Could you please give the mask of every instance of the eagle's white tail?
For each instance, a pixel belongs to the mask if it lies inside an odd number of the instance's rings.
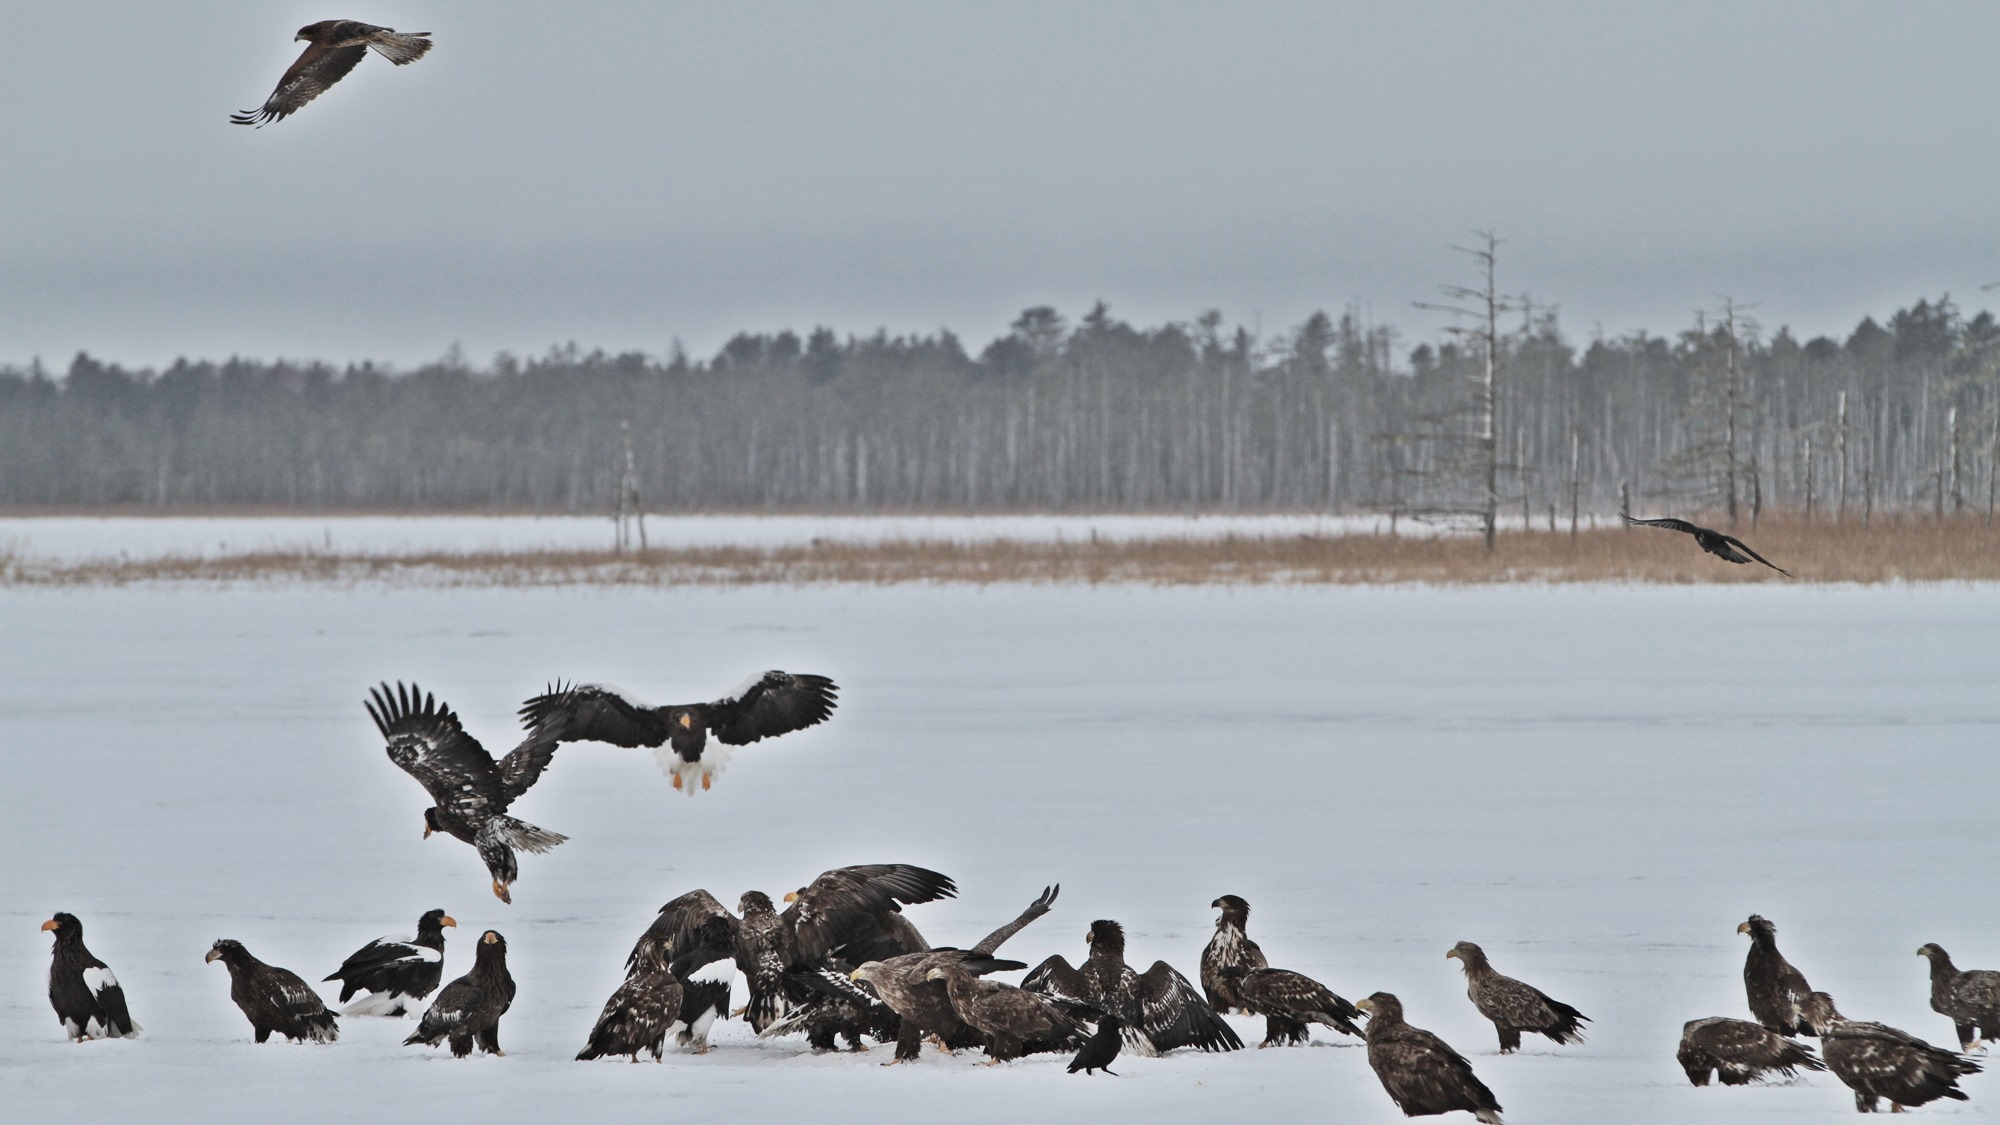
[[[703,750],[701,759],[695,762],[686,762],[667,744],[653,750],[658,766],[677,789],[689,796],[711,787],[716,776],[728,765],[732,755],[728,747],[711,742]]]
[[[368,994],[357,998],[340,1011],[342,1016],[360,1016],[394,1018],[406,1016],[415,1002],[412,998],[399,992],[390,991]]]

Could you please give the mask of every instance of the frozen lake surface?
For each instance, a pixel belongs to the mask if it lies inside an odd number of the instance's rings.
[[[1846,1119],[1853,1101],[1830,1076],[1750,1089],[1689,1088],[1672,1057],[1683,1020],[1744,1012],[1738,923],[1754,911],[1776,920],[1785,953],[1848,1011],[1948,1042],[1949,1024],[1930,1011],[1921,942],[1941,942],[1963,966],[2000,968],[2000,911],[1990,847],[2000,772],[2000,589],[1960,588],[1261,588],[345,589],[0,588],[0,839],[8,858],[0,928],[0,1103],[19,1121],[351,1121],[360,1113],[472,1123],[607,1119],[1017,1122],[1095,1120],[1400,1122],[1359,1050],[1318,1035],[1312,1048],[1122,1060],[1119,1078],[1068,1077],[1055,1057],[984,1069],[967,1057],[882,1069],[887,1052],[812,1057],[798,1040],[755,1043],[734,1023],[708,1056],[670,1054],[664,1066],[570,1061],[655,908],[686,889],[785,891],[829,866],[901,860],[956,877],[960,899],[910,910],[933,942],[970,942],[1059,880],[1057,908],[1006,947],[1030,964],[1053,951],[1080,960],[1090,919],[1121,919],[1140,967],[1162,956],[1192,975],[1220,893],[1252,902],[1251,931],[1276,964],[1313,974],[1350,999],[1381,988],[1470,1057],[1515,1124]],[[492,899],[474,853],[454,840],[419,841],[423,791],[389,763],[359,703],[374,681],[413,678],[451,703],[491,749],[512,745],[512,709],[554,677],[611,680],[655,699],[706,699],[765,666],[826,673],[842,684],[842,708],[827,726],[740,750],[712,793],[682,799],[641,751],[569,746],[515,812],[573,839],[524,863],[511,908]],[[206,946],[223,935],[315,981],[369,937],[406,930],[431,906],[452,911],[446,974],[463,972],[480,929],[504,931],[521,994],[500,1032],[509,1056],[463,1060],[399,1044],[410,1023],[347,1018],[334,1046],[255,1045]],[[1594,1019],[1587,1044],[1501,1057],[1444,952],[1459,939]],[[117,970],[146,1034],[133,1041],[69,1045],[46,1003],[47,919],[57,909],[81,916],[89,946]],[[1979,1116],[2000,1106],[1992,1074],[1966,1080],[1971,1099],[1921,1112]]]

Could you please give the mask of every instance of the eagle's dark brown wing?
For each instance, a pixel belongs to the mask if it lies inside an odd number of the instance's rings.
[[[664,711],[634,700],[607,685],[587,684],[566,688],[559,682],[544,693],[525,701],[518,712],[524,728],[559,727],[562,741],[598,741],[624,747],[658,747],[668,740],[670,729]]]
[[[1733,536],[1718,533],[1720,540],[1737,548],[1754,560],[1789,577],[1792,576],[1789,571],[1777,567],[1764,558],[1742,541]],[[1747,561],[1741,559],[1731,561]]]
[[[231,116],[232,123],[258,126],[282,119],[296,112],[353,70],[367,52],[367,46],[357,43],[330,47],[313,41],[284,74],[273,93],[259,109],[244,111]]]
[[[531,726],[525,738],[498,763],[499,777],[509,800],[516,799],[534,785],[549,764],[559,743],[569,740],[566,731],[575,706],[564,695],[555,698],[543,720]]]
[[[1138,976],[1136,997],[1139,1007],[1140,1027],[1161,1053],[1190,1045],[1202,1051],[1229,1051],[1243,1048],[1243,1043],[1230,1026],[1220,1018],[1188,980],[1164,961],[1157,961],[1148,971]]]
[[[1078,1003],[1094,1005],[1100,1003],[1085,974],[1073,966],[1060,954],[1049,956],[1023,979],[1021,987],[1027,990]]]
[[[706,721],[710,730],[725,744],[742,745],[816,725],[830,717],[837,703],[837,686],[827,677],[771,670],[749,680],[732,693],[705,705]]]
[[[1673,518],[1638,519],[1628,516],[1620,516],[1629,524],[1657,527],[1693,534],[1708,530],[1681,519]]]
[[[911,932],[886,916],[899,910],[899,905],[919,904],[956,895],[955,883],[943,874],[909,864],[873,864],[825,871],[800,893],[784,913],[792,927],[797,954],[805,965],[816,965],[838,951],[851,965],[922,950],[906,948]]]
[[[385,683],[370,690],[370,699],[363,704],[385,739],[387,752],[392,761],[419,781],[437,805],[469,820],[479,820],[505,810],[510,800],[493,759],[474,737],[464,731],[456,713],[417,686]]]
[[[662,954],[676,975],[684,977],[711,963],[733,957],[736,949],[739,920],[706,890],[699,889],[684,894],[664,905],[656,918],[636,944],[627,962],[628,972],[638,971],[653,950]]]

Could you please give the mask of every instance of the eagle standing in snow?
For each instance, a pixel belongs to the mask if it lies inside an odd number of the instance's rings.
[[[456,927],[455,920],[440,909],[431,909],[419,917],[415,938],[396,934],[377,938],[350,955],[335,972],[322,980],[343,982],[339,1002],[346,1004],[357,991],[369,993],[341,1010],[341,1015],[399,1017],[437,988],[441,978],[444,946],[443,927]]]
[[[417,686],[381,684],[364,705],[384,738],[389,759],[420,782],[436,803],[425,811],[425,839],[438,830],[476,847],[491,876],[493,894],[511,905],[510,884],[519,877],[515,848],[541,854],[568,839],[503,813],[538,780],[552,758],[562,729],[559,716],[535,725],[519,745],[498,762],[461,726],[458,716]]]
[[[1409,1117],[1437,1115],[1464,1110],[1486,1125],[1501,1125],[1501,1108],[1492,1092],[1474,1074],[1469,1062],[1435,1034],[1405,1023],[1401,1002],[1392,994],[1377,992],[1356,1003],[1369,1017],[1366,1034],[1369,1063],[1392,1100]]]
[[[241,943],[231,939],[218,939],[204,958],[206,962],[223,961],[231,979],[231,998],[253,1025],[256,1043],[265,1043],[274,1030],[293,1041],[332,1042],[338,1038],[338,1024],[319,996],[300,976],[285,969],[269,965],[251,955]]]
[[[260,108],[231,115],[232,123],[259,126],[293,114],[349,73],[371,48],[398,66],[420,59],[433,46],[428,32],[405,33],[352,20],[325,20],[300,28],[294,39],[310,44],[281,78],[275,90]]]
[[[1215,933],[1204,950],[1199,971],[1209,1005],[1220,1014],[1234,1010],[1266,1016],[1267,1034],[1260,1047],[1297,1044],[1309,1041],[1309,1025],[1317,1022],[1358,1037],[1364,1033],[1351,1022],[1360,1013],[1354,1006],[1309,977],[1286,970],[1271,970],[1261,948],[1246,933],[1248,902],[1235,895],[1223,895],[1210,904],[1220,910]]]
[[[994,931],[969,950],[950,948],[928,949],[877,960],[867,960],[850,972],[850,980],[865,982],[898,1019],[896,1057],[885,1066],[918,1058],[924,1037],[930,1037],[948,1050],[981,1045],[980,1035],[955,1012],[944,981],[929,979],[930,970],[951,963],[976,976],[1028,967],[1022,962],[998,959],[993,956],[1002,943],[1050,910],[1061,887],[1052,884],[1015,919]]]
[[[1983,1041],[2000,1037],[2000,972],[1985,970],[1958,971],[1947,952],[1935,943],[1927,943],[1916,952],[1929,960],[1931,979],[1931,1005],[1933,1010],[1951,1018],[1963,1050],[1968,1052],[1981,1047]]]
[[[1830,996],[1818,991],[1810,995],[1822,1021],[1819,1028],[1823,1058],[1827,1069],[1853,1090],[1858,1113],[1875,1112],[1880,1098],[1888,1098],[1894,1113],[1942,1098],[1964,1101],[1968,1097],[1957,1088],[1959,1077],[1980,1072],[1980,1065],[1953,1052],[1932,1045],[1901,1030],[1878,1023],[1851,1021],[1838,1012]]]
[[[506,966],[506,941],[497,931],[486,930],[477,943],[473,969],[444,987],[422,1018],[418,1028],[403,1041],[405,1045],[420,1044],[431,1046],[448,1039],[450,1052],[457,1059],[470,1054],[475,1041],[484,1052],[504,1057],[497,1035],[500,1018],[508,1010],[516,994],[516,985]]]
[[[1091,1037],[1091,1029],[1074,1014],[1075,1006],[1055,997],[974,976],[963,964],[948,960],[932,967],[926,974],[926,980],[943,984],[954,1012],[970,1028],[982,1036],[988,1064],[995,1064],[1033,1053],[1084,1048]]]
[[[81,922],[71,914],[58,912],[40,927],[54,933],[48,996],[58,1019],[72,1041],[134,1036],[141,1030],[130,1015],[123,990],[111,969],[84,946]]]
[[[1756,1023],[1725,1017],[1713,1017],[1686,1022],[1677,1053],[1678,1060],[1693,1086],[1707,1086],[1713,1074],[1725,1086],[1742,1085],[1774,1073],[1789,1079],[1801,1068],[1814,1072],[1826,1069],[1810,1047],[1772,1031]]]
[[[1736,537],[1677,518],[1637,519],[1626,515],[1620,516],[1627,524],[1657,527],[1692,534],[1700,549],[1731,563],[1746,564],[1753,560],[1792,578],[1792,573],[1775,566]]]
[[[587,1061],[606,1056],[626,1055],[636,1064],[640,1051],[650,1051],[655,1062],[662,1061],[666,1035],[689,1030],[682,1016],[684,988],[670,968],[664,944],[642,942],[636,950],[626,979],[609,998],[576,1060]]]
[[[1581,1024],[1590,1020],[1575,1009],[1520,981],[1495,972],[1479,945],[1461,940],[1445,955],[1447,959],[1460,959],[1467,983],[1468,995],[1479,1011],[1494,1023],[1502,1055],[1519,1049],[1522,1031],[1539,1033],[1562,1045],[1583,1042]]]
[[[874,864],[835,869],[822,873],[808,886],[785,896],[788,905],[781,914],[765,892],[747,891],[739,898],[740,919],[705,890],[690,891],[665,904],[634,950],[630,964],[636,966],[649,943],[662,947],[673,972],[683,980],[710,963],[731,958],[746,980],[750,996],[744,1012],[754,1030],[764,1033],[794,1004],[820,991],[803,978],[831,968],[844,977],[853,964],[927,950],[928,944],[901,912],[901,907],[956,896],[956,886],[948,876],[909,864]]]
[[[1775,924],[1754,913],[1738,927],[1738,932],[1749,935],[1752,943],[1744,968],[1744,978],[1749,1009],[1759,1024],[1782,1035],[1817,1034],[1816,1029],[1809,1015],[1811,988],[1801,973],[1789,963],[1775,945]]]
[[[622,747],[653,747],[656,759],[675,787],[692,796],[697,786],[705,791],[728,762],[728,746],[744,745],[817,725],[830,717],[837,703],[837,686],[827,677],[772,670],[750,678],[733,691],[711,702],[654,707],[607,685],[559,686],[526,701],[519,711],[524,726],[533,730],[559,718],[563,725],[562,741],[601,741]],[[710,732],[724,747],[707,746]]]
[[[1051,955],[1024,979],[1022,987],[1090,1006],[1106,1014],[1117,1016],[1125,1026],[1125,1046],[1138,1055],[1157,1055],[1188,1045],[1207,1052],[1241,1050],[1243,1042],[1203,999],[1187,979],[1162,960],[1141,975],[1124,960],[1125,934],[1116,921],[1096,920],[1085,937],[1091,947],[1085,965],[1078,970],[1059,955]]]

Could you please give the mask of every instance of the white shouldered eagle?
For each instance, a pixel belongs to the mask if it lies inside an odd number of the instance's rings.
[[[135,1036],[141,1030],[130,1015],[123,990],[112,970],[84,945],[81,922],[72,914],[58,912],[40,927],[54,934],[48,996],[57,1017],[72,1041]]]

